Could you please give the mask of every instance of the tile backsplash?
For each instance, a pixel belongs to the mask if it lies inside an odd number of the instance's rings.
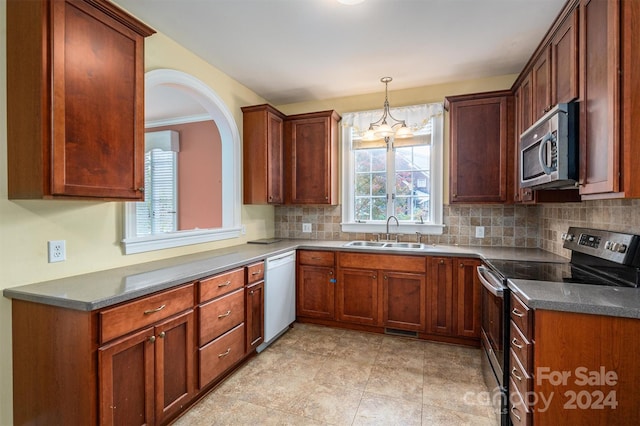
[[[640,200],[609,200],[585,201],[578,203],[560,203],[533,205],[445,205],[443,210],[445,227],[442,235],[431,235],[423,237],[423,242],[433,244],[449,244],[518,247],[537,247],[569,258],[569,251],[562,248],[561,234],[567,230],[569,226],[578,226],[640,234]],[[287,238],[331,240],[368,240],[373,238],[373,234],[349,233],[341,233],[341,206],[276,206],[275,211],[275,237]],[[475,226],[485,226],[485,238],[475,238]],[[312,223],[312,233],[302,233],[302,223]],[[415,241],[415,235],[400,236],[400,241]]]
[[[540,234],[539,248],[567,257],[571,256],[570,252],[562,248],[561,235],[571,226],[585,227],[636,234],[640,234],[640,199],[615,199],[611,200],[601,200],[585,201],[578,203],[556,204],[548,204],[539,206]]]
[[[428,235],[423,237],[423,242],[433,244],[446,244],[525,247],[538,247],[539,242],[538,227],[538,206],[467,205],[463,206],[444,206],[443,214],[445,226],[443,235]],[[289,206],[278,206],[275,210],[275,237],[306,239],[335,240],[371,240],[375,234],[355,233],[341,233],[341,206],[317,206],[311,207]],[[485,237],[481,239],[475,237],[475,226],[484,226]],[[302,223],[312,223],[312,233],[302,233]],[[415,241],[415,235],[407,234],[400,237],[400,241]]]

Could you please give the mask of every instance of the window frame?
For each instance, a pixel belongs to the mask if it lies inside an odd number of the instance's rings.
[[[393,220],[390,224],[389,231],[394,233],[411,234],[418,232],[425,235],[442,235],[444,226],[443,219],[443,209],[444,189],[443,185],[444,175],[443,153],[444,149],[443,142],[443,114],[431,116],[430,191],[430,204],[431,218],[425,218],[423,223],[401,220],[397,226]],[[376,220],[364,222],[356,222],[354,217],[355,213],[355,155],[351,147],[353,127],[348,125],[343,125],[341,138],[343,163],[342,172],[342,219],[341,226],[342,232],[361,233],[387,233],[387,220],[382,221]],[[394,158],[388,147],[387,149],[387,189],[394,185],[394,179],[390,182],[388,180],[396,176],[392,162]],[[390,111],[394,113],[394,107]],[[386,194],[389,200],[389,193]]]

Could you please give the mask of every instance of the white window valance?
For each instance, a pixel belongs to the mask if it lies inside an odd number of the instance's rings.
[[[390,112],[393,117],[399,120],[404,120],[412,132],[417,132],[430,125],[432,118],[443,115],[443,103],[431,103],[411,106],[390,108]],[[370,123],[374,122],[380,119],[383,113],[382,109],[376,110],[355,112],[342,114],[342,127],[351,127],[356,135],[361,135],[368,130]]]

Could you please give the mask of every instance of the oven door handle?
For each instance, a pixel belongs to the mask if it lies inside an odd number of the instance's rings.
[[[477,273],[478,277],[485,288],[494,295],[498,297],[503,297],[504,286],[502,284],[502,280],[494,273],[485,266],[477,266]],[[486,279],[487,275],[491,277],[491,282],[487,277]]]

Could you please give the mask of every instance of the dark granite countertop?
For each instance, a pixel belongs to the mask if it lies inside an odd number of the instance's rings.
[[[535,261],[566,261],[567,259],[539,249],[531,249],[437,245],[429,245],[423,250],[407,250],[391,249],[387,250],[354,248],[343,247],[346,241],[283,240],[269,245],[253,244],[246,244],[215,250],[101,271],[4,289],[3,293],[5,297],[63,307],[77,310],[90,311],[100,309],[208,276],[268,258],[272,256],[296,249],[340,250],[357,252],[368,251],[375,253],[476,257],[482,259],[517,259]]]

